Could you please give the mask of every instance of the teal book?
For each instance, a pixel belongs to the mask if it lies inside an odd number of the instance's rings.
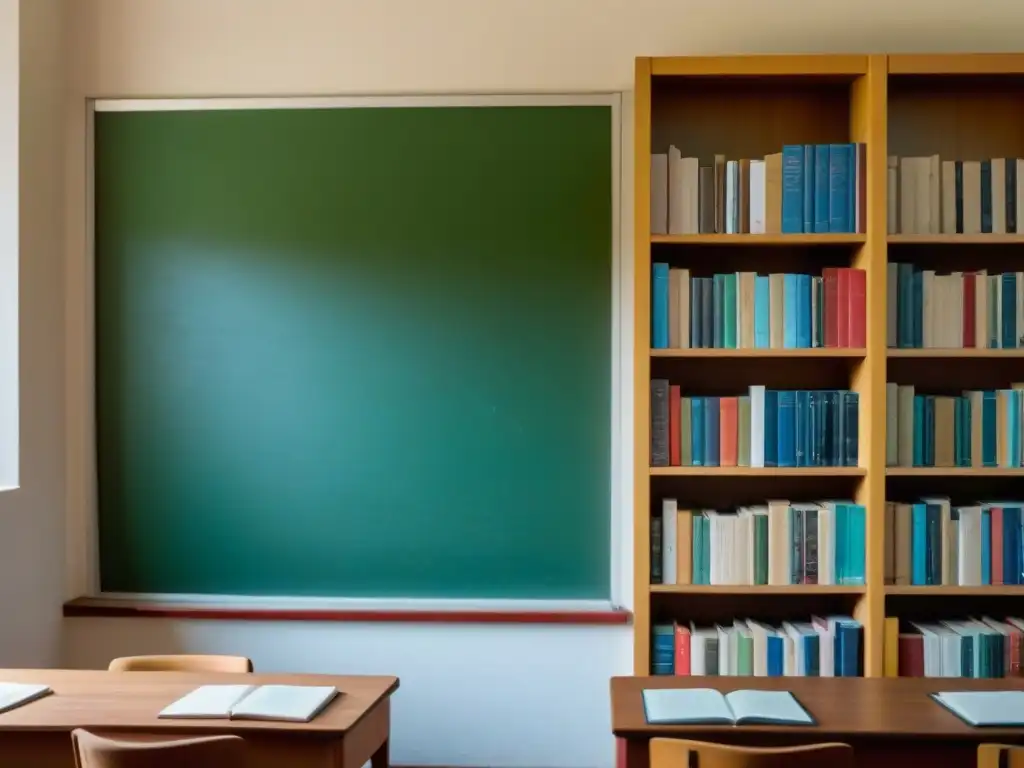
[[[934,701],[947,709],[969,725],[976,727],[1024,727],[1024,691],[971,691],[969,692],[940,692],[929,695]]]

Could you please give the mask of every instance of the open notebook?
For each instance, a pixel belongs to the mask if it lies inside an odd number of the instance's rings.
[[[973,691],[971,692],[942,692],[930,694],[931,698],[952,712],[969,725],[977,727],[1024,727],[1024,691]]]
[[[647,689],[642,692],[647,723],[663,725],[744,724],[791,725],[816,725],[815,720],[790,692],[783,691],[739,690],[724,695],[717,690],[696,688],[676,689]]]
[[[6,683],[0,682],[0,713],[15,709],[30,702],[51,694],[52,690],[49,686],[40,684]]]
[[[256,685],[207,685],[197,688],[163,709],[159,714],[161,718],[260,720],[299,722],[310,722],[338,693],[337,689],[329,686]]]

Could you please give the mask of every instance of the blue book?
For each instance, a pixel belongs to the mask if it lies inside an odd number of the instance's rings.
[[[795,394],[795,467],[808,467],[809,445],[808,435],[809,419],[809,403],[808,390],[797,390]]]
[[[982,397],[982,463],[984,467],[997,467],[997,395],[995,391],[984,391]]]
[[[755,280],[755,348],[770,348],[770,278],[766,275],[756,275]]]
[[[927,574],[928,546],[927,506],[922,503],[914,503],[911,509],[911,584],[917,586],[924,586],[928,584]]]
[[[796,279],[797,292],[796,337],[796,347],[801,348],[810,348],[812,344],[812,314],[811,307],[812,279],[810,274],[797,274]]]
[[[705,428],[704,424],[705,416],[704,397],[694,397],[691,401],[691,432],[690,436],[691,442],[691,460],[693,466],[705,466],[704,459],[704,436]]]
[[[800,302],[799,298],[800,292],[800,286],[799,275],[786,273],[783,279],[783,348],[798,348],[798,337]]]
[[[778,391],[778,467],[796,467],[796,392],[789,390]]]
[[[779,453],[778,448],[778,431],[779,391],[765,389],[764,419],[764,467],[775,467],[780,466],[778,462]]]
[[[850,195],[850,170],[852,166],[853,145],[849,144],[834,144],[829,147],[830,158],[829,177],[829,227],[831,232],[840,233],[852,232],[849,216],[851,204]]]
[[[814,195],[815,173],[815,145],[803,145],[803,233],[814,233]]]
[[[781,228],[783,233],[802,233],[804,218],[804,149],[802,145],[785,145],[782,151],[782,175]]]
[[[1001,348],[1018,348],[1018,333],[1016,327],[1016,275],[1013,271],[1001,274],[1001,337],[1000,344]]]
[[[829,179],[830,169],[830,146],[826,144],[815,145],[814,152],[814,190],[813,197],[814,223],[813,232],[818,233],[828,233],[830,229],[830,208],[829,195],[830,183]]]
[[[706,397],[704,401],[704,466],[711,467],[718,467],[720,463],[720,410],[719,397]]]
[[[652,279],[652,348],[659,349],[669,348],[669,265],[665,263],[654,263]]]

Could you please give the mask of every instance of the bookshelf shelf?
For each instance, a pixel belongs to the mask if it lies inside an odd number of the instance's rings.
[[[888,349],[886,355],[890,358],[910,358],[933,359],[960,358],[993,359],[1024,358],[1024,348],[991,349],[987,348],[929,348],[925,349]]]
[[[1024,477],[1024,468],[983,467],[889,467],[885,471],[887,477],[947,477],[969,478]]]
[[[987,245],[1024,244],[1024,234],[1001,234],[984,233],[980,234],[889,234],[886,241],[891,245]]]
[[[862,586],[811,585],[805,584],[783,585],[669,585],[651,585],[651,592],[656,594],[691,595],[697,594],[722,595],[746,595],[750,594],[773,595],[856,595],[863,594],[866,588]]]
[[[863,477],[868,471],[863,467],[742,467],[668,466],[670,467],[650,467],[650,476],[705,477]]]
[[[753,247],[776,246],[849,245],[857,245],[865,242],[865,234],[840,234],[707,234],[685,235],[650,235],[651,244],[667,244],[713,246],[746,246]]]
[[[921,586],[887,585],[884,592],[888,596],[943,597],[958,596],[1007,596],[1020,597],[1024,596],[1024,586],[1009,586],[997,585],[975,586],[951,586],[947,585]]]
[[[658,358],[795,358],[807,359],[862,358],[866,355],[866,349],[842,348],[754,348],[730,349],[708,348],[688,349],[654,349],[650,351],[651,357]]]

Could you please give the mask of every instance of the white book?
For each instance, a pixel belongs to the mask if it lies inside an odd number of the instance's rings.
[[[647,723],[652,724],[677,724],[681,725],[698,724],[726,724],[815,725],[814,719],[789,691],[738,690],[724,695],[717,690],[698,688],[644,689],[643,699]]]
[[[750,199],[749,206],[749,230],[751,234],[764,234],[766,230],[766,210],[765,187],[766,183],[765,164],[764,160],[751,160],[749,170]]]
[[[684,234],[686,229],[684,218],[686,208],[684,204],[685,189],[684,180],[684,170],[681,152],[676,146],[670,144],[668,152],[668,234]]]
[[[970,692],[941,692],[930,694],[935,701],[959,717],[965,722],[975,727],[984,726],[1019,727],[1024,726],[1024,691],[972,691]]]
[[[256,685],[205,685],[195,689],[160,711],[159,717],[178,719],[248,719],[296,722],[309,722],[338,694],[337,689],[330,686]]]
[[[676,584],[678,580],[677,572],[678,508],[676,499],[664,499],[662,503],[662,582],[667,585]]]
[[[750,405],[750,423],[751,427],[750,442],[751,449],[750,466],[756,468],[764,468],[764,434],[766,389],[764,385],[751,385],[749,389]]]
[[[42,684],[10,683],[0,683],[0,713],[15,709],[31,702],[49,695],[53,692],[49,686]]]
[[[262,685],[233,707],[231,719],[267,720],[295,722],[308,722],[315,718],[335,697],[339,691],[332,686]]]

